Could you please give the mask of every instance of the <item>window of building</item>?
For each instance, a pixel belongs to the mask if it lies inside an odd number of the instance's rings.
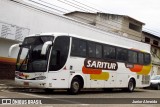
[[[160,56],[158,54],[158,49],[155,47],[151,47],[151,52],[153,56],[154,57]]]
[[[150,43],[150,38],[146,37],[145,36],[145,41],[146,43]]]
[[[116,59],[116,51],[115,47],[110,46],[106,45],[104,45],[103,49],[104,47],[103,54],[105,59]]]
[[[129,23],[129,29],[131,29],[138,32],[141,32],[141,27],[132,23]]]
[[[154,40],[153,39],[153,44],[158,46],[158,41]]]

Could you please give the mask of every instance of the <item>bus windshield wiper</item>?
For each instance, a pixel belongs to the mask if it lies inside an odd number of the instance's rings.
[[[19,69],[20,71],[22,66],[25,62],[26,61],[27,61],[29,54],[29,50],[25,58],[20,65]]]

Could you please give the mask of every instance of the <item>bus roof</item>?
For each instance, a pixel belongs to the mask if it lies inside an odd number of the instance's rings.
[[[76,35],[74,34],[65,33],[53,32],[49,32],[51,33],[47,33],[33,34],[28,36],[38,36],[47,35],[45,36],[50,35],[52,35],[56,37],[58,36],[62,36],[66,35],[64,36],[69,36],[78,38],[87,40],[91,41],[96,42],[107,44],[120,47],[131,49],[135,49],[143,51],[150,53],[150,45],[142,42],[137,41],[130,39],[124,37],[116,36],[111,37],[111,35],[106,35],[105,39],[104,36],[102,40],[100,35],[99,38],[91,38],[83,36]]]

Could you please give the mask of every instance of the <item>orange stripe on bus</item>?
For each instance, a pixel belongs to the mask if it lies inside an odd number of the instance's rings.
[[[102,70],[101,69],[97,69],[87,68],[84,66],[83,65],[82,72],[85,74],[101,74]]]
[[[141,65],[137,65],[135,64],[133,68],[131,68],[129,69],[133,72],[140,72],[142,70],[143,66]]]

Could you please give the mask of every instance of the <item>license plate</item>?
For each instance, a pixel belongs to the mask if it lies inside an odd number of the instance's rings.
[[[24,82],[25,87],[26,86],[29,86],[29,82]]]

